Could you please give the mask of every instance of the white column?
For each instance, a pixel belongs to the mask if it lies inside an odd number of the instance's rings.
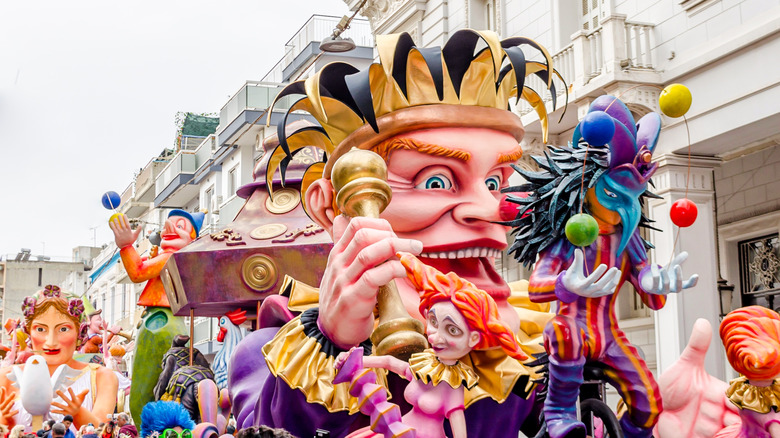
[[[690,256],[683,266],[683,273],[686,278],[695,273],[699,275],[699,281],[697,286],[677,294],[669,294],[666,306],[655,314],[657,364],[659,375],[677,360],[688,341],[694,322],[699,318],[705,318],[713,325],[714,334],[705,362],[706,369],[711,375],[725,380],[724,350],[717,334],[719,322],[719,296],[717,288],[716,244],[715,233],[713,168],[721,163],[718,158],[700,157],[692,158],[687,197],[697,205],[699,217],[691,227],[681,229],[675,245],[678,228],[672,224],[669,213],[672,202],[685,197],[688,168],[688,157],[683,155],[665,154],[658,158],[659,167],[653,178],[655,185],[654,192],[664,199],[649,199],[648,210],[650,218],[655,221],[654,226],[664,231],[650,233],[650,239],[656,248],[650,251],[651,262],[667,266],[672,256],[686,250]]]

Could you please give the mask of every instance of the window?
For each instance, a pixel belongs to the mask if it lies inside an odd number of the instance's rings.
[[[238,166],[234,166],[228,173],[227,190],[227,196],[232,196],[236,193],[238,182]]]
[[[581,0],[581,17],[582,29],[589,31],[598,28],[600,19],[603,15],[601,11],[605,9],[604,0]]]
[[[777,310],[775,300],[780,293],[780,236],[776,233],[738,242],[740,289],[743,306],[752,305],[760,305]]]
[[[500,14],[500,0],[467,0],[468,27],[479,30],[491,30],[500,33],[500,29],[498,25]]]

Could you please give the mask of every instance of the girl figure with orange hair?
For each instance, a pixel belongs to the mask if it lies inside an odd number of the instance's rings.
[[[780,375],[780,314],[770,309],[759,306],[748,306],[731,312],[725,317],[720,326],[720,334],[730,365],[743,376],[732,381],[726,393],[730,401],[740,409],[741,424],[736,424],[726,427],[716,434],[714,438],[780,438],[780,381],[777,380]]]
[[[420,312],[426,319],[426,333],[430,348],[412,355],[408,363],[391,356],[363,356],[361,346],[339,355],[336,361],[337,374],[334,383],[351,382],[350,394],[359,398],[360,411],[371,416],[372,430],[362,429],[351,434],[348,438],[381,436],[429,438],[445,438],[443,423],[445,418],[449,419],[453,438],[467,438],[464,411],[464,391],[477,385],[478,378],[472,368],[460,361],[474,349],[489,349],[500,347],[508,355],[519,360],[527,359],[509,326],[499,319],[496,303],[490,295],[453,273],[445,274],[424,264],[411,254],[399,253],[400,258],[409,279],[420,294]],[[411,410],[401,418],[398,406],[387,402],[385,391],[376,383],[376,374],[369,368],[382,368],[393,372],[410,381],[403,396],[412,406]]]

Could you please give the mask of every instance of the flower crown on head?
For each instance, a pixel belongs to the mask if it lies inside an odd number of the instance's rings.
[[[61,289],[55,285],[47,285],[43,290],[39,292],[40,298],[36,299],[35,296],[29,296],[24,299],[22,305],[22,311],[26,319],[31,318],[34,314],[36,306],[41,302],[51,299],[64,299]],[[78,319],[80,319],[85,310],[85,309],[82,299],[72,299],[68,301],[68,311],[70,315]]]

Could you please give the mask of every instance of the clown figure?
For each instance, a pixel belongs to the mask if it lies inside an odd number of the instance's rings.
[[[576,417],[576,404],[585,361],[597,361],[606,365],[606,376],[622,397],[628,409],[620,421],[626,436],[649,437],[662,409],[661,399],[657,384],[635,347],[631,345],[617,325],[615,306],[617,292],[625,281],[629,280],[647,306],[656,311],[664,306],[667,294],[695,286],[698,276],[684,280],[680,265],[688,256],[683,251],[666,268],[649,263],[644,240],[640,237],[638,226],[649,222],[642,215],[640,197],[650,195],[646,186],[657,166],[651,160],[660,130],[661,120],[655,112],[645,115],[635,127],[633,116],[622,102],[611,96],[601,96],[593,102],[589,112],[604,111],[613,119],[616,133],[606,146],[587,145],[581,138],[580,125],[574,131],[571,147],[553,148],[546,157],[536,159],[543,171],[537,172],[519,171],[529,183],[516,189],[531,192],[527,198],[512,198],[521,206],[518,218],[512,224],[518,234],[511,248],[517,259],[527,265],[535,264],[529,287],[530,299],[535,302],[559,301],[557,316],[544,329],[545,347],[549,354],[549,391],[544,408],[549,435],[554,438],[567,436],[585,437],[585,426]],[[584,248],[576,248],[563,233],[565,222],[578,211],[582,202],[584,211],[595,218],[599,229],[596,241]]]

